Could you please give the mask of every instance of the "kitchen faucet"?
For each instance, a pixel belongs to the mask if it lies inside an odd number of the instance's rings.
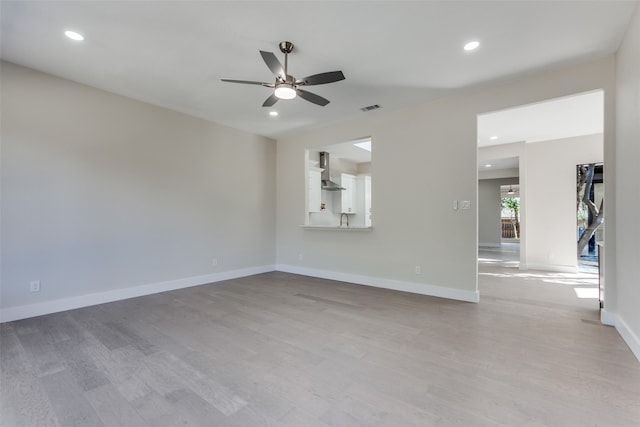
[[[346,213],[341,213],[340,220],[340,226],[344,225],[343,224],[343,216],[347,217],[346,218],[346,226],[349,227],[349,215]]]

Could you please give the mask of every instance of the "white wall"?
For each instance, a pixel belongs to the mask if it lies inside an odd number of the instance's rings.
[[[385,113],[384,109],[365,115],[359,120],[278,140],[277,158],[277,260],[279,268],[289,271],[347,279],[380,286],[396,287],[470,300],[476,295],[477,213],[476,118],[478,114],[597,89],[605,89],[605,142],[612,145],[614,59],[609,58],[592,63],[540,74],[498,85],[470,91],[462,95],[399,111]],[[363,135],[370,135],[375,148],[372,161],[373,195],[373,230],[369,232],[333,232],[305,230],[300,227],[304,219],[304,150],[358,138]],[[453,199],[471,201],[471,210],[452,211]],[[414,268],[417,264],[422,267],[422,275],[416,275]]]
[[[605,239],[606,251],[614,247],[617,254],[617,264],[607,263],[607,270],[614,268],[617,270],[617,285],[606,280],[607,289],[612,285],[617,287],[617,306],[612,311],[617,313],[616,326],[640,361],[640,228],[638,224],[640,216],[640,182],[638,178],[638,166],[640,158],[640,7],[636,7],[636,11],[624,40],[618,52],[616,60],[617,80],[616,167],[616,185],[617,203],[615,217],[618,234],[616,242],[611,243],[608,227]]]
[[[492,180],[482,180],[478,182],[478,245],[481,247],[499,247],[501,243],[500,220],[500,186]]]
[[[518,178],[500,178],[498,179],[480,179],[478,182],[478,245],[481,247],[500,247],[502,240],[501,209],[501,194],[500,189],[501,185],[518,184]]]
[[[576,190],[576,165],[588,163],[598,163],[603,161],[603,145],[602,134],[526,144],[527,160],[526,192],[527,214],[526,236],[527,254],[526,264],[528,269],[536,269],[562,271],[577,271]],[[604,168],[609,168],[605,162]]]
[[[274,268],[275,260],[275,141],[242,132],[3,62],[2,66],[2,269],[1,304],[3,320],[198,283]],[[40,293],[29,293],[29,282],[41,280]],[[217,258],[218,266],[212,266],[212,258]]]

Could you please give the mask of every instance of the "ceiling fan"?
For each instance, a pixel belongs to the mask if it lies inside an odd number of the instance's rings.
[[[221,81],[234,83],[258,85],[274,88],[274,93],[266,99],[262,106],[267,107],[273,106],[279,99],[292,99],[298,96],[308,101],[317,105],[324,106],[331,102],[325,98],[310,92],[300,89],[299,86],[308,86],[324,84],[335,82],[346,79],[341,71],[334,71],[311,75],[301,79],[297,79],[293,76],[288,74],[288,54],[292,52],[294,45],[288,41],[279,42],[280,51],[284,54],[284,68],[273,52],[259,51],[268,68],[275,74],[275,83],[269,83],[253,81],[226,79],[221,79]]]

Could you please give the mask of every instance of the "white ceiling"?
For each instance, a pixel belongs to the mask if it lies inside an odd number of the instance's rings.
[[[530,143],[555,140],[572,137],[604,133],[604,92],[599,90],[591,92],[550,100],[486,114],[478,116],[478,148],[517,142]],[[504,169],[519,169],[519,161],[518,157],[510,157],[490,160],[478,158],[478,171],[485,174],[489,172]]]
[[[496,112],[480,115],[478,119],[478,146],[482,147],[517,142],[525,142],[530,143],[586,135],[604,133],[604,91],[595,91],[583,94],[555,99]]]
[[[433,100],[472,86],[603,57],[616,52],[637,2],[623,1],[378,1],[374,2],[256,1],[0,1],[2,59],[112,92],[258,134],[274,137]],[[278,102],[273,108],[281,114],[273,119],[261,105],[270,94],[269,88],[220,82],[220,78],[267,81],[274,77],[259,56],[259,50],[273,51],[281,58],[277,44],[286,39],[297,45],[289,60],[289,72],[298,78],[325,71],[342,70],[347,80],[308,89],[332,101],[324,108],[299,99]],[[75,43],[62,36],[65,29],[80,31],[87,40]],[[473,53],[461,50],[464,43],[475,38],[482,43]],[[382,110],[364,113],[359,108],[380,103]]]
[[[508,157],[506,158],[502,158],[487,160],[482,160],[478,159],[478,171],[490,173],[491,171],[507,169],[519,169],[519,157]]]
[[[357,140],[325,146],[317,149],[319,151],[326,151],[330,152],[333,159],[338,158],[347,160],[357,164],[371,162],[372,158],[372,152],[354,145],[356,143],[367,141],[371,142],[370,138],[365,138]]]

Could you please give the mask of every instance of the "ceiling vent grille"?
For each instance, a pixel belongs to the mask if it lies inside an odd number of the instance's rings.
[[[361,111],[365,112],[374,110],[382,108],[381,107],[381,106],[377,104],[373,104],[375,105],[372,105],[364,107],[361,108]]]

